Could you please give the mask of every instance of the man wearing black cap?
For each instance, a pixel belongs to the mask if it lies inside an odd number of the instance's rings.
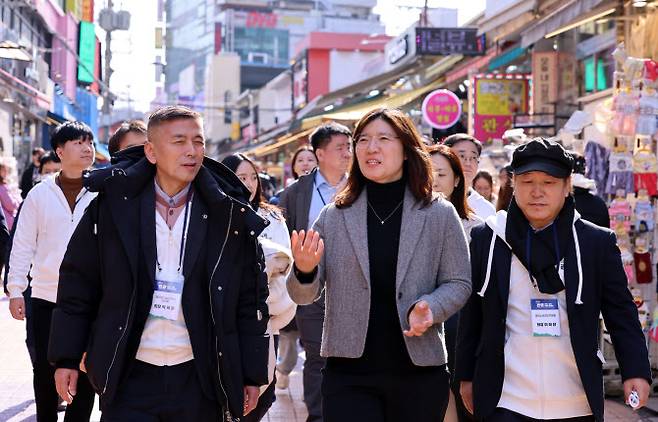
[[[473,295],[461,313],[456,359],[456,379],[461,381],[460,391],[466,407],[484,421],[525,421],[546,420],[603,421],[604,404],[602,374],[603,353],[598,349],[599,317],[601,313],[611,335],[622,377],[627,403],[632,392],[636,392],[640,407],[646,403],[651,375],[645,340],[630,293],[613,232],[580,219],[570,192],[573,158],[559,144],[537,137],[514,152],[512,164],[515,191],[508,213],[498,213],[496,218],[472,230],[471,254]]]

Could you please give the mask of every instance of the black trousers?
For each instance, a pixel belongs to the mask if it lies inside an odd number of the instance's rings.
[[[324,369],[323,374],[322,388],[323,402],[323,417],[325,422],[399,422],[403,421],[426,422],[443,422],[448,402],[449,376],[445,366],[416,373],[402,374],[383,373],[379,374],[346,374]]]
[[[455,398],[455,402],[457,414],[457,418],[459,422],[471,422],[477,420],[466,409],[463,403],[460,392],[460,382],[453,379],[456,350],[456,342],[459,317],[459,311],[444,322],[444,328],[445,342],[448,353],[448,366],[451,377],[451,389]]]
[[[55,386],[54,375],[55,369],[48,361],[47,356],[52,316],[56,304],[37,298],[31,298],[32,308],[32,328],[34,336],[34,347],[35,355],[33,367],[33,381],[38,422],[58,422],[57,411],[59,399]],[[94,405],[95,394],[84,372],[79,372],[77,387],[77,393],[72,404],[68,405],[65,416],[65,422],[88,422]]]
[[[303,370],[303,376],[304,400],[308,413],[307,422],[323,422],[323,410],[321,389],[322,381],[322,370],[325,364],[325,360],[320,354],[322,332],[323,330],[323,319],[313,315],[307,316],[298,312],[296,320],[300,335],[300,341],[305,352],[305,360]],[[314,305],[304,305],[307,306],[316,306]]]
[[[105,422],[215,422],[223,420],[219,402],[209,399],[203,392],[192,360],[175,366],[156,366],[140,361],[136,361],[125,379],[120,385],[116,396],[112,402],[106,405],[101,420]]]
[[[483,419],[484,422],[538,422],[543,420],[530,418],[507,409],[501,408],[497,408],[491,416]],[[585,416],[572,418],[560,419],[551,419],[550,422],[595,422],[595,417],[591,415],[589,416]]]

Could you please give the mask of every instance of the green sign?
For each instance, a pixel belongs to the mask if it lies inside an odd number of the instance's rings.
[[[96,41],[94,23],[82,21],[79,27],[79,50],[78,54],[80,59],[78,65],[78,81],[84,83],[94,83],[94,71],[96,48]]]

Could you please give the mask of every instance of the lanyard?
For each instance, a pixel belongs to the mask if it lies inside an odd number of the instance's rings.
[[[317,173],[314,176],[314,186],[323,204],[323,206],[326,206],[327,204],[325,200],[316,183]]]
[[[182,269],[184,253],[186,246],[187,238],[189,227],[189,223],[190,215],[189,210],[191,207],[193,196],[193,194],[191,187],[187,195],[186,204],[184,212],[184,216],[180,250],[179,255],[179,261],[177,271],[180,275]],[[159,260],[157,249],[157,240],[156,242],[156,262],[159,272],[162,272],[162,267]]]

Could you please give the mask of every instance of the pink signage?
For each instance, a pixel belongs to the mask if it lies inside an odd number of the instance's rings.
[[[439,89],[428,94],[424,100],[422,106],[422,113],[425,122],[437,129],[446,129],[451,127],[459,121],[462,113],[462,107],[460,99],[451,91],[444,89]]]

